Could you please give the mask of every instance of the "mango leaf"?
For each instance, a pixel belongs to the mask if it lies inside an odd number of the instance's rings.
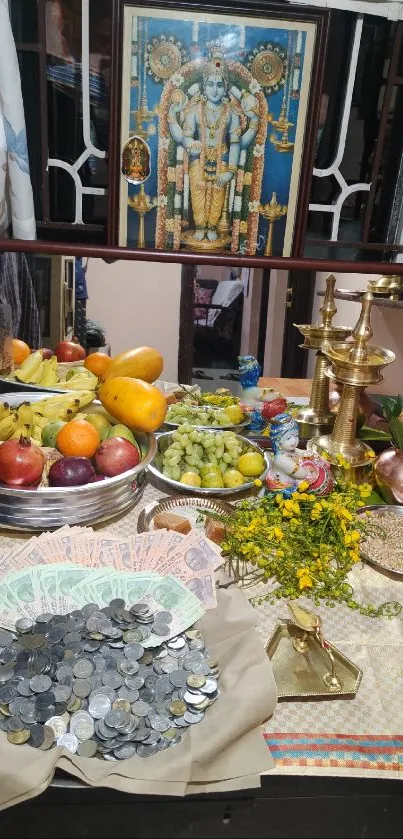
[[[389,426],[393,441],[395,445],[398,449],[403,450],[403,424],[400,420],[393,416],[389,421]]]
[[[357,434],[357,436],[359,439],[371,441],[391,441],[391,433],[387,432],[383,430],[363,425]]]
[[[395,415],[394,410],[395,412],[395,401],[396,401],[394,397],[383,397],[381,400],[381,406],[383,415],[388,422]]]

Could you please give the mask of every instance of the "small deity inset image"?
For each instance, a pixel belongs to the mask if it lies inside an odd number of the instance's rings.
[[[150,151],[146,142],[140,136],[132,136],[125,144],[122,149],[121,166],[121,171],[123,176],[129,183],[136,184],[141,184],[145,182],[150,175]]]

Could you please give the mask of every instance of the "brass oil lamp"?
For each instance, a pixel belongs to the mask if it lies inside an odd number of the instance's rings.
[[[333,466],[343,469],[346,478],[358,484],[369,480],[374,454],[371,448],[363,441],[356,438],[357,423],[360,395],[367,386],[378,383],[383,380],[382,369],[395,360],[395,354],[388,349],[368,344],[373,333],[370,320],[373,297],[370,291],[363,294],[360,317],[352,333],[352,340],[339,343],[330,343],[322,349],[331,365],[325,372],[328,377],[343,384],[343,390],[332,433],[328,435],[322,435],[312,438],[307,445],[308,449],[328,459]]]
[[[323,304],[320,309],[322,324],[300,325],[294,324],[304,337],[304,342],[300,348],[316,350],[316,362],[309,404],[300,408],[296,417],[299,424],[301,440],[306,440],[330,430],[334,422],[334,415],[329,408],[329,379],[325,372],[329,362],[323,348],[330,342],[343,342],[351,335],[351,327],[332,326],[332,320],[337,311],[334,296],[335,278],[331,273],[326,279],[326,290]]]
[[[403,294],[403,278],[399,275],[386,275],[369,281],[368,285],[368,289],[373,295],[386,296],[391,300],[399,300],[401,295]]]

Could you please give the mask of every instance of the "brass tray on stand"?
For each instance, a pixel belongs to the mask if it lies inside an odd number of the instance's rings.
[[[284,619],[280,621],[265,648],[271,661],[278,690],[278,700],[285,700],[353,698],[356,694],[362,678],[362,671],[344,655],[331,644],[310,631],[304,630],[293,621]]]

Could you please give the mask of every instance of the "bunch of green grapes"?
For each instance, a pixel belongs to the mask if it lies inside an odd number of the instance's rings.
[[[195,429],[191,426],[186,424],[180,426],[172,435],[172,442],[165,451],[163,456],[162,471],[164,476],[179,481],[183,473],[191,471],[197,473],[208,464],[219,468],[222,474],[231,467],[235,468],[243,448],[234,432],[226,431],[210,433]]]
[[[231,424],[230,418],[223,409],[194,405],[190,405],[183,402],[171,405],[168,409],[166,417],[166,421],[178,424],[178,425],[187,424],[194,426],[199,425],[217,427]]]

